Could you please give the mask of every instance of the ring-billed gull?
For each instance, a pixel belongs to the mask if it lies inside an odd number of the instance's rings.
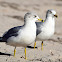
[[[57,17],[56,12],[55,10],[51,9],[52,10],[48,10],[46,14],[46,18],[45,21],[41,22],[36,22],[37,30],[37,35],[36,39],[39,40],[41,40],[42,41],[41,45],[42,45],[41,49],[43,50],[43,41],[49,39],[54,33],[55,31],[55,18],[53,17]],[[35,41],[34,48],[35,50],[36,43]]]
[[[36,13],[30,12],[29,12],[25,14],[24,19],[24,24],[25,25],[21,26],[14,27],[10,29],[1,37],[0,38],[0,42],[6,42],[6,44],[13,46],[15,46],[14,53],[14,55],[15,57],[16,47],[20,47],[21,46],[25,47],[25,60],[26,58],[26,46],[27,46],[34,42],[36,37],[36,26],[35,21],[37,20],[41,20]]]

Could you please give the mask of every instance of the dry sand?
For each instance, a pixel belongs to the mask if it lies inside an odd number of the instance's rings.
[[[37,45],[35,45],[39,48],[34,49],[36,50],[29,48],[27,48],[27,58],[29,59],[25,60],[24,57],[24,48],[22,47],[17,47],[16,52],[16,57],[13,57],[13,53],[14,47],[7,45],[4,43],[0,43],[0,62],[62,62],[62,0],[0,0],[0,36],[2,36],[4,32],[8,30],[8,29],[12,27],[17,26],[23,25],[24,21],[23,20],[24,14],[29,11],[33,11],[37,13],[42,19],[45,19],[45,15],[47,10],[49,9],[53,9],[57,11],[58,18],[56,19],[56,23],[55,34],[48,40],[44,41],[44,49],[45,50],[41,51],[41,41],[37,42]],[[31,46],[32,46],[35,44],[33,43]]]

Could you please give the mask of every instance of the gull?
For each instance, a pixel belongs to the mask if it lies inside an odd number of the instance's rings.
[[[36,22],[37,30],[36,36],[37,34],[36,40],[42,40],[40,41],[42,41],[41,46],[41,50],[43,50],[43,41],[48,39],[54,34],[55,30],[55,18],[53,17],[59,17],[56,15],[56,11],[52,9],[48,10],[47,10],[45,22],[43,19],[43,22]],[[36,43],[36,41],[35,41],[34,45],[34,49],[35,49]]]
[[[14,56],[15,58],[16,48],[17,47],[22,47],[20,46],[25,47],[25,59],[27,59],[26,56],[26,47],[35,41],[36,35],[36,26],[35,22],[38,20],[40,20],[41,22],[41,20],[36,13],[30,12],[29,12],[25,14],[24,19],[24,24],[25,25],[21,26],[14,27],[10,29],[6,32],[4,33],[2,37],[0,37],[0,42],[6,42],[7,45],[14,46],[15,47],[14,52]]]

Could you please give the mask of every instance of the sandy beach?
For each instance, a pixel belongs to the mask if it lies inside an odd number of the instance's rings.
[[[49,9],[53,9],[57,12],[58,18],[55,18],[56,22],[55,20],[56,25],[55,23],[56,27],[55,25],[55,34],[49,39],[45,41],[44,40],[43,52],[41,49],[41,41],[37,41],[36,44],[37,42],[36,47],[38,47],[34,50],[33,48],[27,48],[27,60],[25,60],[24,47],[17,47],[16,50],[16,57],[13,56],[14,51],[13,53],[14,47],[12,46],[6,45],[6,44],[2,42],[1,44],[0,42],[0,62],[62,62],[62,0],[0,0],[0,36],[2,36],[4,32],[13,27],[23,25],[24,23],[24,17],[25,13],[29,12],[29,11],[33,12],[32,11],[37,13],[39,17],[43,19],[44,21],[45,19],[46,11]],[[33,47],[34,45],[34,43],[31,43],[33,44],[29,45]]]

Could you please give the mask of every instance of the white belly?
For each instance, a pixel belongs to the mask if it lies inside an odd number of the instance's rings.
[[[47,29],[49,28],[43,28],[41,33],[37,35],[37,39],[40,40],[46,40],[50,38],[54,33],[54,28],[49,29],[51,28]]]

